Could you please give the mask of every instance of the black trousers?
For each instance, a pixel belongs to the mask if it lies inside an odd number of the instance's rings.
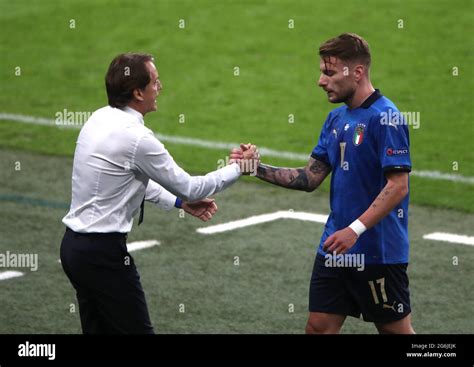
[[[67,228],[61,244],[60,255],[62,265],[65,272],[76,291],[83,334],[154,334],[149,315],[145,297],[140,281],[140,277],[131,256],[127,251],[126,242],[127,235],[119,233],[93,233],[85,234],[75,232]]]

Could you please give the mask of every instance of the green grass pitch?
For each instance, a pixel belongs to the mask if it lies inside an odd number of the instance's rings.
[[[473,2],[468,0],[440,1],[280,1],[185,1],[143,0],[136,2],[95,0],[0,1],[1,42],[0,75],[0,114],[8,113],[53,119],[59,111],[92,111],[107,104],[103,79],[109,62],[118,53],[137,50],[154,54],[164,88],[158,100],[159,112],[145,116],[147,126],[159,133],[218,142],[249,142],[276,150],[309,154],[316,143],[324,118],[333,107],[315,84],[319,75],[317,48],[326,39],[347,31],[358,33],[369,41],[373,57],[371,76],[374,84],[403,111],[420,112],[420,128],[410,127],[412,161],[415,171],[432,171],[472,178],[474,174],[472,89],[472,46]],[[157,239],[162,245],[133,253],[140,272],[154,326],[158,333],[302,333],[306,322],[309,280],[316,247],[323,227],[317,223],[283,220],[215,235],[196,234],[195,229],[204,225],[192,217],[179,218],[177,210],[166,214],[148,205],[145,225],[133,229],[128,241]],[[61,222],[69,204],[72,160],[78,130],[44,126],[0,119],[0,253],[10,252],[39,253],[39,271],[26,273],[23,277],[0,281],[0,333],[80,333],[78,312],[69,312],[77,300],[57,260],[64,227]],[[409,274],[412,294],[414,328],[421,333],[474,333],[472,281],[474,277],[474,247],[423,240],[422,235],[436,231],[473,235],[474,184],[427,178],[414,175],[411,179],[410,231],[411,247]],[[311,194],[288,191],[247,178],[216,197],[220,210],[210,225],[275,211],[288,209],[328,214],[328,185]],[[196,175],[212,170],[228,151],[172,143],[166,145],[179,164]],[[344,333],[375,333],[373,325],[349,318]],[[264,163],[299,167],[306,162],[262,156]],[[287,122],[289,114],[294,115],[294,123]],[[179,123],[179,115],[185,115],[185,123]],[[178,312],[182,303],[186,312]]]

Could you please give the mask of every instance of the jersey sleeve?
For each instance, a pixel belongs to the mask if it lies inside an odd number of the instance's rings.
[[[381,166],[384,172],[393,171],[399,171],[410,172],[412,167],[410,155],[409,137],[409,133],[407,125],[402,123],[391,123],[384,120],[380,115],[373,120],[376,131],[378,154]]]
[[[330,162],[328,152],[328,144],[329,128],[328,126],[331,119],[331,114],[330,112],[324,123],[322,127],[318,142],[312,151],[311,156],[313,158],[323,162],[330,166]]]

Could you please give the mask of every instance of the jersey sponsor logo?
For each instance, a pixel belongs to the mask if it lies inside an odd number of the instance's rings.
[[[404,155],[409,153],[409,150],[406,148],[400,149],[388,148],[386,152],[386,153],[388,156],[399,155]]]
[[[353,138],[353,142],[355,146],[360,146],[358,145],[362,144],[365,133],[365,124],[359,123],[361,124],[358,124],[354,132]]]

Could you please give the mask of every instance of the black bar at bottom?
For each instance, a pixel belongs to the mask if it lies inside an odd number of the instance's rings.
[[[472,360],[474,356],[473,351],[472,335],[310,335],[199,335],[186,335],[115,336],[51,335],[0,335],[0,367],[7,367],[21,362],[32,363],[37,362],[52,363],[56,361],[117,360],[161,360],[230,359],[237,360],[242,359],[317,360],[370,360],[425,361],[451,364],[451,361]]]

